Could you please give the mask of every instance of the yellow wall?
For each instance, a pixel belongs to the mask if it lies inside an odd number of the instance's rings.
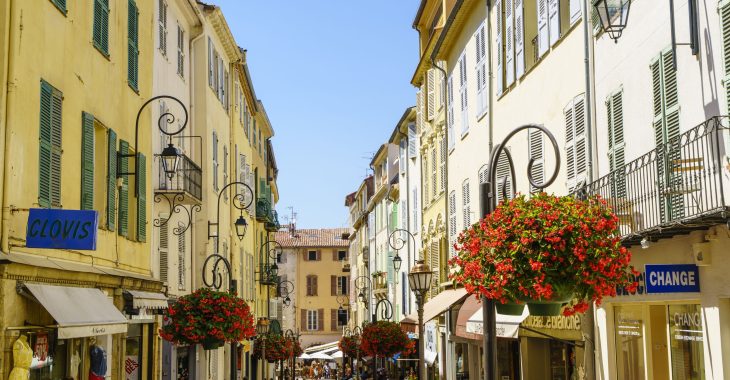
[[[134,242],[102,228],[99,229],[96,251],[29,250],[23,248],[28,214],[27,208],[38,207],[38,181],[40,80],[45,80],[63,93],[62,118],[62,179],[61,202],[64,209],[80,209],[81,129],[82,111],[89,112],[105,126],[116,131],[118,138],[134,144],[134,130],[136,113],[143,101],[150,96],[153,42],[151,26],[153,17],[152,2],[138,1],[139,15],[139,95],[127,85],[127,1],[111,0],[110,4],[109,23],[109,58],[102,55],[92,44],[93,2],[69,2],[67,15],[63,15],[50,1],[14,1],[12,5],[12,24],[9,51],[11,66],[7,113],[6,184],[4,203],[22,210],[3,214],[6,219],[3,248],[107,267],[114,267],[142,274],[150,274],[149,244]],[[151,173],[152,157],[148,134],[140,133],[139,148],[147,157],[147,173]],[[103,211],[107,205],[99,197],[106,197],[106,190],[96,193],[95,207]],[[148,215],[151,215],[151,182],[147,183]],[[135,207],[132,182],[130,177],[130,211]],[[143,125],[149,125],[149,112],[145,112],[139,122]],[[130,236],[134,236],[133,223],[130,217]],[[107,157],[104,148],[96,157]],[[148,221],[147,232],[149,237],[151,225]]]

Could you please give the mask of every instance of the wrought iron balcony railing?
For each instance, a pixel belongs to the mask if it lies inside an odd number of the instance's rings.
[[[256,201],[256,217],[257,221],[262,222],[266,222],[269,218],[271,208],[270,203],[268,199],[259,197]]]
[[[195,199],[191,200],[195,203],[200,203],[202,199],[202,172],[201,168],[185,155],[181,156],[176,174],[172,178],[168,178],[165,173],[162,165],[162,161],[159,157],[155,157],[157,168],[157,185],[155,191],[159,193],[184,193]]]
[[[270,232],[274,232],[279,230],[280,226],[278,219],[278,215],[276,211],[275,210],[271,210],[268,216],[268,218],[265,222],[265,229]]]
[[[270,264],[259,264],[259,280],[260,284],[265,285],[276,285],[279,281],[279,276],[274,274],[271,268],[273,266]]]
[[[725,223],[728,209],[725,199],[722,174],[726,162],[724,136],[730,123],[728,116],[716,116],[681,134],[671,138],[651,151],[585,186],[582,191],[589,195],[599,195],[606,200],[619,219],[620,229],[625,245],[630,246],[638,243],[644,238],[654,240],[679,234],[721,223]]]

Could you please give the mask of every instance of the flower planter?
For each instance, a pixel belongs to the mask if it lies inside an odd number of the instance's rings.
[[[211,339],[204,339],[201,343],[205,351],[206,350],[212,350],[217,349],[223,346],[225,342],[223,340]]]
[[[524,313],[525,304],[520,304],[512,302],[508,302],[503,304],[497,301],[495,305],[497,313],[503,315],[520,316]]]

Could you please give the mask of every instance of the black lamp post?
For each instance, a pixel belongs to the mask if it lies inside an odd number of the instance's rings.
[[[355,288],[358,293],[358,300],[363,303],[366,309],[369,309],[370,299],[370,293],[372,289],[372,283],[371,279],[367,276],[360,276],[355,279]]]
[[[237,219],[234,224],[236,230],[236,234],[239,240],[243,239],[245,235],[247,230],[248,224],[246,220],[241,213]]]
[[[398,253],[397,252],[393,259],[393,264],[395,272],[398,273],[400,269],[402,264],[402,260]]]
[[[558,145],[554,136],[544,126],[532,124],[519,126],[509,133],[500,144],[496,145],[491,153],[488,168],[488,182],[480,184],[480,190],[481,214],[485,216],[493,212],[497,204],[497,191],[501,190],[504,199],[506,199],[506,182],[500,190],[496,178],[496,172],[499,159],[504,151],[507,156],[507,163],[510,167],[512,191],[513,195],[516,191],[515,177],[513,162],[508,152],[505,148],[510,139],[516,134],[524,130],[536,129],[545,134],[551,142],[555,157],[555,168],[549,179],[543,183],[539,183],[533,178],[531,169],[535,161],[531,157],[528,163],[527,178],[532,187],[541,190],[552,184],[557,177],[560,165],[560,157]],[[497,371],[496,313],[494,299],[484,299],[482,305],[483,312],[484,350],[484,380],[497,380],[498,376]]]
[[[219,253],[219,247],[220,243],[219,234],[220,212],[220,205],[222,196],[228,188],[237,185],[241,186],[248,191],[249,197],[247,198],[245,194],[239,193],[233,196],[232,201],[233,206],[240,211],[239,217],[234,223],[237,237],[242,240],[245,235],[247,228],[247,223],[243,215],[243,211],[248,209],[253,201],[254,194],[251,188],[246,184],[242,182],[231,182],[222,188],[218,195],[217,206],[217,218],[215,223],[208,221],[208,239],[212,238],[216,238],[215,253]],[[212,227],[215,226],[215,233],[212,232]]]
[[[621,36],[623,30],[626,26],[628,18],[631,0],[594,0],[593,5],[600,19],[602,29],[617,43],[617,41]]]
[[[418,348],[419,362],[418,366],[420,379],[426,379],[425,357],[424,348],[424,324],[423,317],[424,309],[423,309],[425,293],[430,289],[433,277],[433,273],[430,267],[420,258],[411,269],[408,275],[410,290],[415,293],[417,302],[419,337]]]
[[[262,371],[263,379],[267,379],[266,356],[265,348],[266,342],[266,336],[268,335],[270,323],[268,317],[260,317],[257,322],[256,329],[257,335],[261,336],[262,346]]]

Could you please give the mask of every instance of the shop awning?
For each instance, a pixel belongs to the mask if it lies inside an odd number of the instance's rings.
[[[443,291],[425,303],[424,308],[424,316],[423,321],[425,323],[437,317],[452,306],[467,297],[467,291],[463,288],[458,289],[452,289]],[[417,332],[418,317],[417,313],[412,313],[401,320],[401,324],[404,330],[410,332]]]
[[[460,309],[458,314],[456,326],[456,335],[463,338],[476,340],[481,339],[481,335],[469,332],[467,332],[467,323],[472,316],[478,311],[481,310],[481,304],[477,296],[471,295],[465,300]]]
[[[124,290],[125,294],[132,299],[132,307],[136,309],[144,308],[149,310],[152,309],[164,309],[168,307],[168,299],[164,294],[158,293],[140,291],[132,290]]]
[[[58,339],[64,339],[122,333],[127,332],[127,321],[123,314],[116,308],[112,302],[101,290],[94,288],[84,288],[31,284],[27,283],[23,285],[34,299],[43,306],[58,324]]]
[[[496,315],[496,330],[498,337],[507,338],[517,338],[520,325],[529,315],[528,309],[525,307],[522,316],[503,315],[498,313]],[[470,316],[466,324],[466,332],[477,335],[480,339],[483,335],[483,312],[481,306],[475,313]]]

